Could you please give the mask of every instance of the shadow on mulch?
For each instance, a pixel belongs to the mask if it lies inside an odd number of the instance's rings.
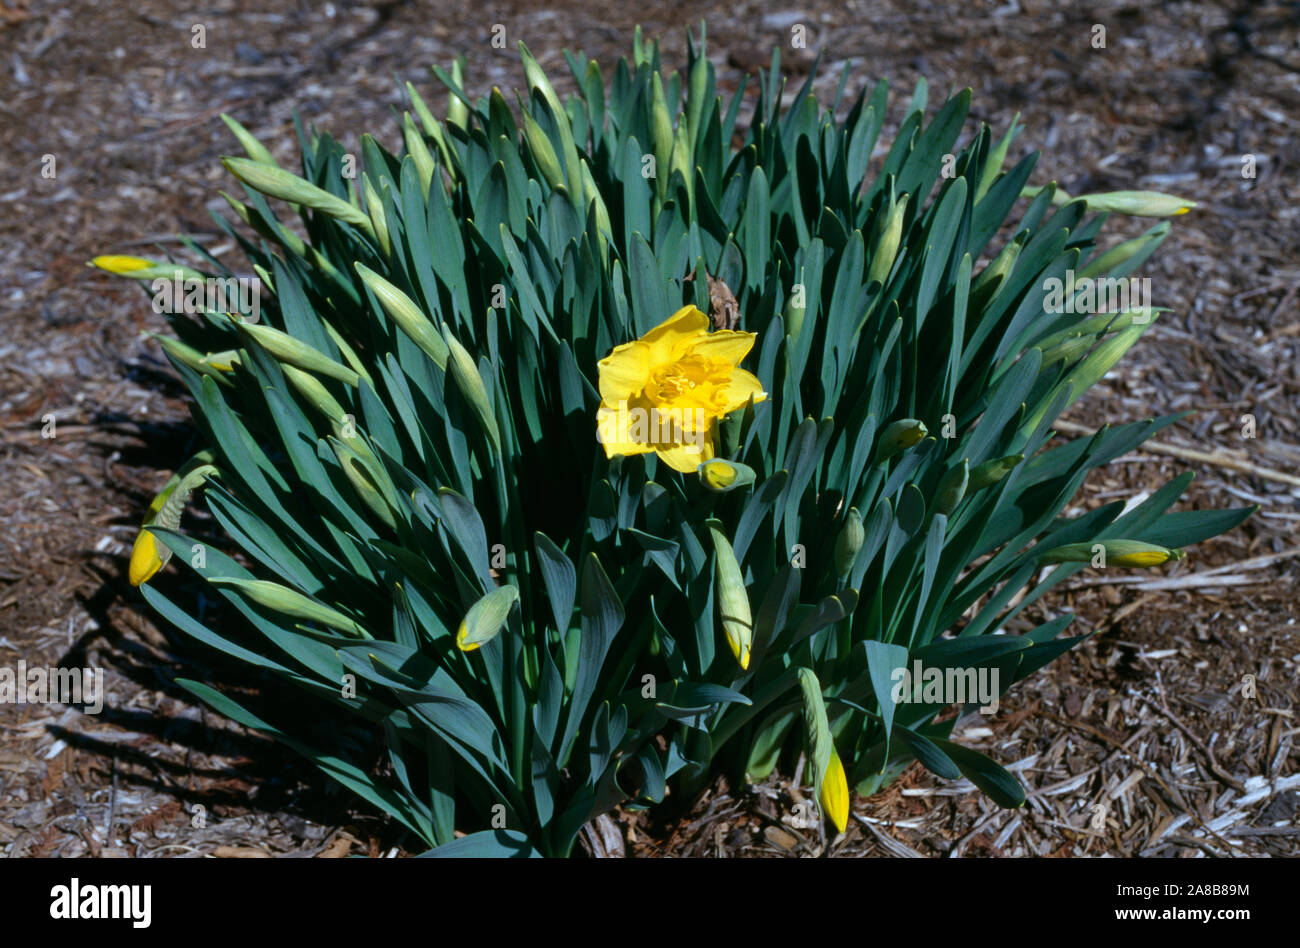
[[[193,679],[231,696],[254,713],[277,724],[306,743],[352,759],[365,770],[381,766],[377,733],[335,707],[310,695],[294,693],[292,702],[276,701],[284,692],[283,682],[196,642],[162,622],[150,642],[113,620],[121,608],[138,609],[138,593],[122,577],[91,567],[103,582],[93,595],[77,600],[98,627],[83,636],[57,660],[60,667],[89,667],[91,642],[104,649],[100,662],[108,673],[139,688],[137,701],[125,707],[104,707],[96,716],[97,722],[133,735],[132,741],[104,740],[63,726],[51,726],[50,733],[73,749],[111,761],[115,786],[152,791],[178,803],[185,812],[220,820],[231,814],[261,814],[301,833],[306,824],[332,828],[357,822],[356,801],[303,757],[279,742],[226,722],[175,681],[179,678]],[[254,649],[260,644],[243,618],[223,600],[210,598],[208,586],[183,574],[164,571],[149,582],[175,603],[193,604],[199,617],[213,628],[244,630],[241,644]],[[375,817],[363,817],[372,852],[406,845],[419,852],[423,847],[401,826]],[[170,458],[163,452],[155,456],[160,470],[174,470],[190,452]],[[197,519],[190,532],[202,540],[210,523]]]

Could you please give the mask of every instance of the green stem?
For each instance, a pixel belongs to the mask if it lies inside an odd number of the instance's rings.
[[[713,749],[715,756],[719,748],[755,716],[783,693],[793,687],[797,682],[797,669],[789,668],[777,678],[759,690],[750,706],[734,708],[733,713],[726,715],[725,721],[712,735]]]

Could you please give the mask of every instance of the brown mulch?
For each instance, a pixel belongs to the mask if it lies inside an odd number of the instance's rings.
[[[1260,504],[1260,514],[1167,570],[1119,578],[1085,571],[1026,611],[1037,622],[1069,609],[1093,639],[1013,690],[996,714],[961,723],[962,740],[1011,765],[1029,789],[1026,807],[1001,811],[967,784],[944,784],[916,767],[876,797],[856,800],[848,833],[833,839],[801,817],[808,792],[784,776],[755,787],[711,787],[666,826],[651,813],[621,813],[592,832],[587,849],[626,855],[920,856],[1300,854],[1297,697],[1300,633],[1296,621],[1300,454],[1300,200],[1296,161],[1300,108],[1300,13],[1293,4],[1100,2],[1083,9],[1037,1],[941,3],[637,3],[591,15],[587,4],[510,2],[366,3],[227,0],[196,13],[181,3],[146,0],[127,5],[32,0],[0,5],[1,126],[0,191],[0,549],[0,665],[75,664],[108,669],[108,705],[95,717],[64,706],[0,705],[0,853],[7,855],[379,855],[399,851],[400,837],[286,751],[203,710],[171,681],[179,673],[258,686],[158,624],[124,579],[126,556],[147,500],[192,448],[186,405],[156,346],[140,334],[162,326],[135,289],[83,266],[94,253],[155,253],[182,232],[217,237],[208,215],[229,183],[216,158],[236,150],[217,114],[235,114],[289,166],[295,161],[292,110],[353,145],[363,130],[396,144],[400,78],[440,98],[426,68],[465,53],[474,93],[523,81],[512,46],[522,38],[556,78],[567,74],[560,50],[580,47],[607,66],[629,49],[634,23],[661,37],[667,63],[684,63],[684,29],[704,18],[724,91],[802,24],[824,60],[819,92],[832,93],[842,62],[854,60],[850,91],[886,76],[904,100],[919,74],[929,78],[932,109],[948,90],[973,85],[975,117],[1003,130],[1017,111],[1025,128],[1010,157],[1043,149],[1033,184],[1055,179],[1071,194],[1138,187],[1174,192],[1198,201],[1145,270],[1164,314],[1117,370],[1065,416],[1069,434],[1173,411],[1196,412],[1089,479],[1078,508],[1145,495],[1184,469],[1197,472],[1182,509]],[[1140,232],[1140,221],[1114,221],[1112,241]],[[506,27],[507,51],[489,45],[494,23]],[[1106,49],[1093,49],[1094,23],[1106,26]],[[206,49],[190,46],[197,23],[206,26]],[[1245,156],[1254,156],[1257,177],[1242,177]]]

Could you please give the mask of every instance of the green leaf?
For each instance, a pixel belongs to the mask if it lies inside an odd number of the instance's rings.
[[[534,546],[557,629],[561,632],[567,631],[572,613],[577,590],[576,571],[572,563],[559,547],[544,534],[539,531],[534,534]]]
[[[519,831],[495,829],[479,831],[459,838],[420,854],[421,857],[436,858],[541,858],[541,854],[531,846],[526,835]]]
[[[884,726],[886,743],[889,739],[894,716],[895,706],[893,695],[898,669],[906,671],[908,659],[908,650],[900,645],[881,642],[868,639],[864,643],[868,672]]]
[[[602,669],[606,655],[625,619],[623,604],[596,556],[593,552],[584,563],[581,588],[582,601],[581,616],[581,632],[577,673],[563,737],[556,763],[562,768],[566,763]]]
[[[976,751],[946,740],[934,739],[932,743],[952,760],[964,776],[1000,806],[1008,808],[1018,808],[1025,803],[1026,798],[1023,786],[1013,775],[990,758]]]

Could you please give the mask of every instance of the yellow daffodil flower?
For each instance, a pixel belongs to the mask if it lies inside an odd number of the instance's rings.
[[[718,419],[752,401],[757,402],[767,398],[757,377],[738,367],[755,343],[756,333],[727,330],[709,332],[710,318],[696,307],[687,305],[639,339],[616,347],[611,354],[598,363],[601,403],[597,415],[597,436],[608,456],[654,453],[676,471],[692,472],[714,456],[714,431]]]

